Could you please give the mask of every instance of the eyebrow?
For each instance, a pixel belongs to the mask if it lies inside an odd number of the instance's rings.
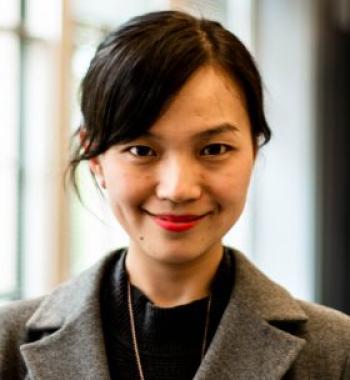
[[[236,126],[229,123],[223,123],[216,126],[210,128],[195,135],[196,137],[203,138],[208,138],[221,134],[229,132],[237,133],[239,130]]]
[[[208,139],[214,136],[225,133],[230,132],[236,133],[239,132],[239,128],[232,124],[227,122],[217,125],[205,130],[194,135],[193,137],[201,139]],[[160,137],[150,131],[146,131],[143,136],[148,137],[158,138]]]

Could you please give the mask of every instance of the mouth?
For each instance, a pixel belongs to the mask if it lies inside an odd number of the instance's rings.
[[[175,232],[183,232],[191,229],[201,222],[201,220],[206,217],[210,213],[200,214],[202,215],[188,214],[177,215],[173,214],[154,214],[147,212],[159,226],[164,229],[168,231]]]

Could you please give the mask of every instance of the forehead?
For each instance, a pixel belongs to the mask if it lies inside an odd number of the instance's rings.
[[[174,98],[166,110],[150,129],[148,134],[161,136],[167,134],[176,136],[180,134],[185,135],[195,135],[203,133],[210,129],[219,128],[220,132],[232,132],[234,128],[239,132],[249,131],[250,127],[244,94],[238,83],[231,78],[220,68],[213,66],[205,66],[198,69],[185,84]]]

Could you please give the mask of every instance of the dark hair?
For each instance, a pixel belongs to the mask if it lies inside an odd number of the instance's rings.
[[[69,166],[70,174],[75,188],[78,192],[75,176],[76,168],[82,160],[87,160],[100,154],[116,143],[130,141],[144,134],[164,112],[171,101],[192,74],[200,67],[206,64],[214,64],[224,69],[227,74],[239,83],[245,95],[255,148],[268,142],[271,136],[264,114],[261,78],[251,55],[239,39],[217,22],[205,19],[199,19],[188,14],[177,11],[161,11],[135,17],[111,33],[101,42],[82,82],[81,105],[83,122],[76,134],[83,128],[83,140],[73,153]]]

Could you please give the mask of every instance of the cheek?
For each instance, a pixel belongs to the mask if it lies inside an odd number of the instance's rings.
[[[224,204],[233,206],[241,208],[244,204],[246,197],[250,181],[252,170],[252,163],[248,162],[244,165],[234,166],[222,173],[221,177],[217,181],[216,192],[221,199]]]
[[[149,176],[131,172],[120,171],[118,175],[115,175],[106,182],[107,192],[109,200],[114,211],[118,214],[118,210],[123,209],[140,206],[147,197],[151,188],[151,182]]]

